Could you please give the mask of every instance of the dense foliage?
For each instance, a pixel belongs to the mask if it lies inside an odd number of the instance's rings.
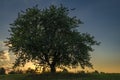
[[[11,24],[10,33],[11,34],[10,38],[8,38],[7,44],[10,48],[10,50],[14,52],[17,57],[16,61],[14,65],[15,67],[18,66],[23,65],[27,62],[31,60],[34,61],[40,65],[38,66],[49,67],[51,70],[51,72],[56,72],[56,67],[71,67],[73,68],[77,66],[81,66],[83,69],[86,65],[88,67],[92,67],[92,65],[90,62],[90,56],[89,52],[93,51],[92,45],[96,45],[100,44],[95,40],[94,41],[94,37],[87,33],[81,33],[77,31],[77,29],[82,22],[78,19],[75,17],[73,17],[69,16],[69,9],[61,5],[62,6],[57,7],[53,5],[52,4],[49,8],[43,9],[38,9],[38,7],[35,7],[26,9],[26,11],[22,11],[18,14],[18,18]]]

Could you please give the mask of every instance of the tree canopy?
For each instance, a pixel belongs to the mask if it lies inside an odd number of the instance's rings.
[[[87,33],[82,33],[76,30],[79,26],[79,24],[82,24],[81,20],[76,18],[74,15],[73,17],[69,16],[69,14],[70,10],[62,5],[58,7],[54,5],[52,5],[48,8],[43,9],[39,9],[37,6],[30,8],[26,9],[25,11],[21,11],[18,15],[17,19],[12,23],[9,31],[10,31],[10,37],[6,43],[8,45],[10,50],[14,52],[17,57],[17,58],[14,65],[15,67],[17,66],[24,65],[26,62],[31,61],[37,61],[37,63],[41,66],[46,66],[50,68],[51,72],[56,72],[56,67],[64,67],[64,66],[68,67],[72,66],[71,67],[81,66],[82,68],[87,67],[92,67],[92,65],[90,62],[90,53],[88,53],[93,51],[93,50],[92,46],[97,45],[100,43],[95,40],[94,41],[94,37]]]

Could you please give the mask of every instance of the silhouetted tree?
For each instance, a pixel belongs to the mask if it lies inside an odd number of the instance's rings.
[[[6,43],[9,46],[10,50],[14,52],[17,57],[16,61],[14,65],[14,66],[18,66],[23,65],[30,60],[38,60],[38,64],[43,64],[41,65],[45,66],[47,65],[51,70],[51,72],[56,72],[56,67],[63,66],[69,67],[70,66],[75,67],[81,65],[82,68],[86,67],[84,66],[91,67],[92,67],[92,64],[90,62],[90,56],[89,52],[93,51],[92,45],[96,45],[100,44],[95,40],[94,41],[94,37],[87,33],[81,33],[77,31],[77,29],[82,22],[78,19],[75,17],[73,17],[69,16],[69,12],[70,10],[62,5],[59,7],[57,7],[53,5],[52,4],[49,8],[43,9],[38,9],[38,7],[29,8],[22,12],[18,14],[18,18],[11,24],[11,26],[10,30],[11,36]]]
[[[0,75],[4,75],[5,73],[5,69],[4,68],[0,68]]]

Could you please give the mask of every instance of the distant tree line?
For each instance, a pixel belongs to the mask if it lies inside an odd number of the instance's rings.
[[[35,69],[29,68],[27,70],[23,70],[19,69],[15,70],[14,69],[7,73],[10,74],[36,74],[37,72]],[[81,74],[105,74],[105,72],[100,72],[97,70],[96,70],[92,72],[87,72],[89,71],[86,72],[82,70],[83,71],[79,71],[76,73]],[[6,72],[5,68],[1,67],[0,70],[0,75],[5,75],[6,73]],[[62,69],[64,70],[60,72],[64,73],[68,73],[68,70],[67,69]],[[42,72],[45,73],[46,73],[46,72]],[[47,73],[48,73],[49,72],[47,72]]]

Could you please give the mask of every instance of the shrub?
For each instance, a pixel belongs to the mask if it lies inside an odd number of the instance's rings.
[[[17,74],[16,71],[11,71],[7,74]]]
[[[28,68],[29,69],[25,72],[28,73],[36,73],[34,69]]]
[[[85,74],[85,71],[81,70],[83,71],[78,72],[81,74]]]
[[[65,67],[62,72],[64,73],[68,73],[68,71]]]
[[[91,73],[95,74],[99,74],[100,73],[96,70],[93,72]]]
[[[9,74],[21,74],[25,73],[21,70],[13,70],[8,73]]]
[[[0,75],[4,75],[5,73],[5,69],[4,68],[0,68]]]

